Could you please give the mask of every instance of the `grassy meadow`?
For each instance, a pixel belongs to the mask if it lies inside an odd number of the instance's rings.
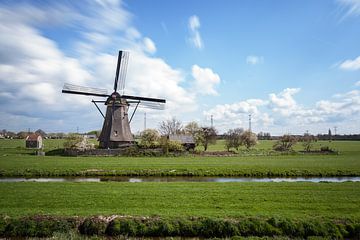
[[[340,154],[323,155],[309,154],[267,155],[274,141],[261,141],[251,152],[241,152],[231,157],[190,155],[177,157],[88,157],[40,156],[30,155],[35,151],[24,149],[24,140],[0,140],[0,176],[90,176],[94,175],[143,176],[254,176],[262,177],[267,176],[360,176],[360,141],[341,141],[331,142],[321,141],[317,142],[315,148],[325,145],[337,150]],[[45,140],[46,152],[62,146],[62,140]],[[218,141],[217,145],[211,145],[209,151],[224,151],[224,141]],[[299,142],[294,148],[298,150],[303,148]]]
[[[360,236],[360,182],[328,183],[286,182],[274,183],[249,182],[235,183],[198,182],[144,182],[140,183],[112,182],[87,183],[83,182],[0,182],[0,217],[13,219],[43,215],[58,217],[80,217],[121,215],[136,217],[169,218],[173,219],[186,218],[196,222],[196,217],[222,220],[255,218],[264,219],[259,222],[243,222],[252,226],[248,232],[249,237],[264,230],[255,224],[269,224],[266,219],[277,218],[296,222],[296,234],[291,235],[284,230],[287,225],[271,225],[283,230],[280,235],[295,236],[324,236],[332,231],[334,222],[344,229],[332,236]],[[338,154],[321,155],[296,153],[284,155],[278,154],[269,154],[274,141],[261,141],[251,152],[241,148],[234,156],[187,155],[175,157],[82,157],[48,156],[35,156],[33,150],[24,149],[24,140],[0,140],[0,177],[83,176],[104,176],[108,175],[137,176],[251,176],[259,177],[283,176],[360,176],[360,141],[320,141],[315,144],[315,148],[327,146],[338,151]],[[21,228],[10,228],[11,224],[22,226],[25,220],[15,223],[3,223],[5,236],[18,236],[15,230]],[[62,148],[62,140],[45,140],[45,152]],[[216,145],[211,145],[208,151],[224,151],[224,141],[218,141]],[[316,221],[316,230],[307,229],[307,221]],[[25,229],[21,236],[34,236]],[[302,150],[301,142],[294,147],[297,151]],[[179,236],[173,233],[158,236]],[[271,231],[265,235],[254,236],[274,236]],[[342,222],[350,223],[346,230]],[[214,236],[201,234],[199,229],[200,234],[191,236]]]
[[[41,183],[27,182],[25,183],[0,183],[0,214],[14,217],[38,214],[72,216],[113,215],[176,217],[185,217],[194,216],[223,218],[256,217],[276,217],[296,219],[305,218],[360,219],[360,183],[341,183],[253,183],[249,182],[243,183],[119,183],[115,182],[87,183]]]

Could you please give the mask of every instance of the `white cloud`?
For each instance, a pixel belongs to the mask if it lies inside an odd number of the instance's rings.
[[[253,121],[262,125],[268,125],[272,123],[273,119],[266,113],[260,113],[259,108],[267,104],[267,102],[263,100],[259,99],[247,99],[249,100],[241,101],[236,103],[230,104],[217,105],[213,108],[207,111],[203,112],[204,116],[208,119],[212,116],[216,123],[216,126],[220,132],[224,132],[230,128],[234,128],[241,127],[246,128],[247,124],[248,114],[251,114],[253,118]]]
[[[149,38],[145,37],[143,41],[144,43],[144,50],[147,52],[152,54],[156,52],[156,47],[154,42]]]
[[[188,22],[188,26],[190,33],[189,41],[197,48],[201,50],[204,46],[199,30],[200,28],[200,21],[198,17],[199,16],[194,15],[190,17]]]
[[[359,56],[353,60],[346,60],[339,65],[340,69],[345,70],[359,70],[360,68],[360,56]]]
[[[36,7],[22,4],[2,5],[0,9],[0,32],[7,38],[0,38],[0,83],[2,87],[0,92],[1,122],[7,122],[3,119],[13,119],[18,122],[12,122],[1,126],[13,128],[17,124],[20,128],[25,124],[31,124],[39,120],[38,124],[60,131],[67,131],[77,122],[86,122],[87,129],[100,129],[102,122],[95,108],[91,105],[90,98],[85,96],[62,94],[61,90],[64,82],[87,86],[105,88],[111,91],[116,68],[117,52],[119,48],[130,51],[130,56],[125,90],[127,94],[163,98],[167,100],[165,111],[154,111],[149,118],[158,123],[165,116],[171,116],[186,112],[196,111],[197,107],[196,97],[197,93],[181,86],[186,80],[183,70],[175,69],[163,60],[149,55],[156,52],[156,45],[149,37],[142,37],[140,32],[131,24],[132,15],[123,9],[120,1],[98,1],[85,4],[81,12],[77,11],[76,3],[70,4],[49,4],[42,7]],[[71,57],[60,49],[57,42],[44,36],[41,32],[41,27],[45,25],[62,24],[66,31],[73,31],[80,34],[80,38],[72,39],[73,43],[66,51]],[[208,94],[213,94],[215,85],[220,81],[220,77],[210,69],[200,69],[202,73],[193,81],[206,80],[211,85],[205,89]],[[57,122],[57,126],[52,125]]]
[[[360,81],[359,81],[355,83],[355,86],[360,86]]]
[[[296,103],[293,97],[293,95],[299,92],[300,90],[300,88],[287,88],[278,94],[275,94],[273,93],[269,95],[270,103],[276,107],[274,108],[289,108],[287,109],[294,108],[296,105]]]
[[[212,69],[208,68],[202,68],[197,65],[193,65],[192,68],[192,75],[195,81],[195,87],[196,91],[203,95],[217,95],[217,93],[215,89],[214,90],[215,86],[219,84],[221,80],[218,74],[214,73]]]
[[[264,58],[261,56],[250,55],[246,57],[246,63],[248,64],[255,65],[260,64],[264,62]]]
[[[278,134],[285,134],[289,129],[293,129],[293,133],[302,134],[307,130],[312,129],[318,133],[320,127],[325,130],[334,124],[342,124],[347,126],[349,132],[359,130],[354,126],[359,126],[360,122],[360,90],[355,90],[342,94],[337,94],[336,99],[326,100],[320,100],[310,107],[305,107],[298,104],[293,96],[301,90],[298,88],[287,88],[279,93],[270,93],[268,99],[250,99],[231,104],[218,105],[204,112],[204,116],[208,119],[212,115],[216,123],[221,123],[215,126],[223,133],[230,128],[242,127],[247,128],[248,113],[252,115],[252,120],[254,131],[269,131],[269,129]]]
[[[344,17],[351,16],[356,16],[360,15],[360,0],[337,0],[338,3],[343,7],[346,12],[344,16]]]

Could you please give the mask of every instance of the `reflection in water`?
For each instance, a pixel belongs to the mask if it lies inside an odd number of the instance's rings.
[[[62,178],[0,178],[0,182],[130,182],[134,183],[145,182],[316,182],[344,182],[348,181],[355,182],[360,182],[360,177],[312,177],[306,178],[302,177],[286,178],[262,178],[240,177],[199,177],[87,177],[77,177],[73,178],[67,177]]]

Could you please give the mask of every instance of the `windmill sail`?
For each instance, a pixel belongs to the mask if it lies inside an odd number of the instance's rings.
[[[107,97],[109,96],[106,89],[102,89],[89,87],[80,86],[71,84],[65,83],[62,90],[62,93],[76,94],[81,95],[87,95],[94,96]]]
[[[114,89],[115,93],[118,89],[119,86],[119,90],[123,90],[125,86],[125,81],[127,68],[129,56],[129,52],[123,51],[119,51],[117,65],[116,74],[114,84]]]

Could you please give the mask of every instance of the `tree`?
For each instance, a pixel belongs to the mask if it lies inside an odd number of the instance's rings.
[[[77,145],[83,141],[83,137],[78,134],[72,133],[67,135],[63,144],[64,148],[67,149],[73,149],[77,148]]]
[[[154,147],[158,142],[160,138],[160,136],[157,130],[153,129],[147,129],[142,132],[141,131],[140,138],[140,145],[147,148]]]
[[[251,132],[252,131],[245,131],[240,135],[240,139],[241,145],[244,145],[248,150],[251,147],[255,146],[257,143],[257,136],[256,134]]]
[[[306,133],[306,135],[305,133],[302,139],[303,143],[302,144],[304,148],[305,151],[310,152],[313,147],[314,143],[316,140],[316,138],[315,137],[311,135]]]
[[[182,131],[182,123],[178,120],[176,118],[172,118],[172,119],[164,121],[161,122],[159,126],[159,131],[163,136],[167,135],[180,134]]]
[[[184,130],[185,134],[188,134],[192,136],[195,142],[196,147],[197,146],[200,145],[203,140],[202,139],[203,137],[201,131],[202,133],[202,128],[199,126],[197,122],[194,121],[189,123],[184,127]]]
[[[21,139],[25,139],[28,135],[32,133],[33,132],[29,132],[21,131],[17,133],[16,136],[17,138]]]
[[[245,131],[241,128],[235,128],[237,129],[232,129],[228,130],[228,131],[225,135],[225,146],[228,151],[231,149],[229,148],[235,148],[237,151],[241,143],[241,134]]]
[[[197,122],[193,121],[191,122],[189,122],[184,128],[185,133],[188,134],[192,135],[194,137],[196,133],[200,130],[201,130],[201,129]]]
[[[293,145],[295,145],[297,141],[297,138],[294,136],[288,134],[284,134],[273,146],[273,149],[277,151],[288,151],[292,150]]]
[[[202,127],[200,131],[196,134],[195,141],[196,142],[204,147],[204,151],[206,151],[208,147],[209,144],[215,144],[216,142],[216,135],[217,137],[216,129],[212,127]]]
[[[329,140],[331,143],[332,139],[332,133],[330,128],[329,127],[328,134]]]

